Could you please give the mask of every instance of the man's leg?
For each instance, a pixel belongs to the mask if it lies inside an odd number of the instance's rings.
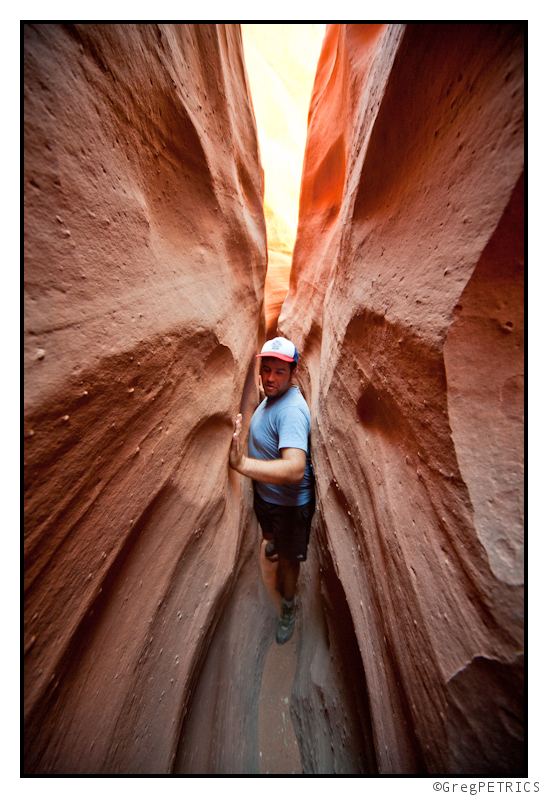
[[[298,580],[300,565],[299,561],[292,561],[280,556],[277,571],[276,587],[281,594],[288,602],[294,600],[296,585]]]
[[[315,505],[311,502],[304,507],[289,507],[285,509],[284,525],[281,532],[280,539],[276,539],[276,547],[279,553],[276,583],[276,588],[282,596],[281,611],[276,630],[276,639],[279,645],[285,643],[292,637],[295,625],[295,593],[300,567],[300,561],[305,561],[310,531],[310,524]]]
[[[282,644],[288,641],[292,637],[295,625],[295,590],[298,578],[300,563],[297,561],[290,561],[280,556],[277,571],[277,588],[282,596],[281,611],[276,630],[276,639],[278,644]]]

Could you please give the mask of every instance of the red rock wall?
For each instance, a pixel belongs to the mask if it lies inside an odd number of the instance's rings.
[[[249,486],[226,467],[234,414],[255,401],[254,353],[264,330],[263,297],[266,257],[262,175],[238,25],[46,25],[25,25],[25,771],[31,773],[167,773],[195,766],[209,772],[258,772],[256,698],[272,619],[249,563],[256,550],[257,528],[251,516]],[[193,692],[200,694],[202,718],[216,717],[212,728],[194,723]],[[253,622],[244,626],[234,607],[254,600]],[[212,674],[217,691],[202,697],[200,674]]]
[[[523,261],[523,26],[510,24],[329,25],[320,59],[311,105],[298,228],[289,291],[278,326],[301,349],[301,384],[313,412],[312,446],[318,496],[313,550],[301,584],[303,639],[293,697],[293,712],[305,773],[523,773]]]

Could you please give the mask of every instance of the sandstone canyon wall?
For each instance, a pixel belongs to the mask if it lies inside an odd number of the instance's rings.
[[[293,692],[293,716],[305,772],[524,774],[523,727],[523,203],[523,131],[524,29],[520,24],[328,25],[313,90],[290,290],[280,316],[279,329],[301,349],[300,384],[311,406],[318,507],[313,532],[315,544],[301,584],[303,626],[298,671]]]
[[[151,25],[49,24],[24,26],[25,161],[25,773],[80,773],[257,772],[258,763],[256,719],[257,690],[274,619],[262,594],[256,561],[257,528],[251,513],[250,486],[226,467],[233,420],[241,405],[246,416],[257,397],[254,354],[264,331],[263,297],[266,262],[262,172],[238,25]]]

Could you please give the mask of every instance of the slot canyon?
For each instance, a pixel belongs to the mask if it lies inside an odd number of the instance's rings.
[[[416,774],[525,775],[523,542],[524,244],[524,23],[327,24],[311,89],[295,242],[284,223],[268,218],[262,158],[242,34],[240,24],[49,24],[24,25],[24,773],[30,775],[260,774],[259,703],[263,670],[274,639],[277,612],[264,573],[251,482],[227,466],[234,418],[241,411],[246,429],[259,398],[257,355],[269,331],[292,339],[300,352],[298,384],[310,407],[317,504],[308,556],[299,578],[295,662],[285,712],[294,729],[302,774]],[[268,261],[288,275],[288,285],[265,286]]]

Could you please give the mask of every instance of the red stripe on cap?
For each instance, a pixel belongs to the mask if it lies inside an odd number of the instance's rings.
[[[278,352],[263,352],[255,356],[258,357],[273,357],[282,360],[286,362],[295,362],[294,358],[281,354]]]

